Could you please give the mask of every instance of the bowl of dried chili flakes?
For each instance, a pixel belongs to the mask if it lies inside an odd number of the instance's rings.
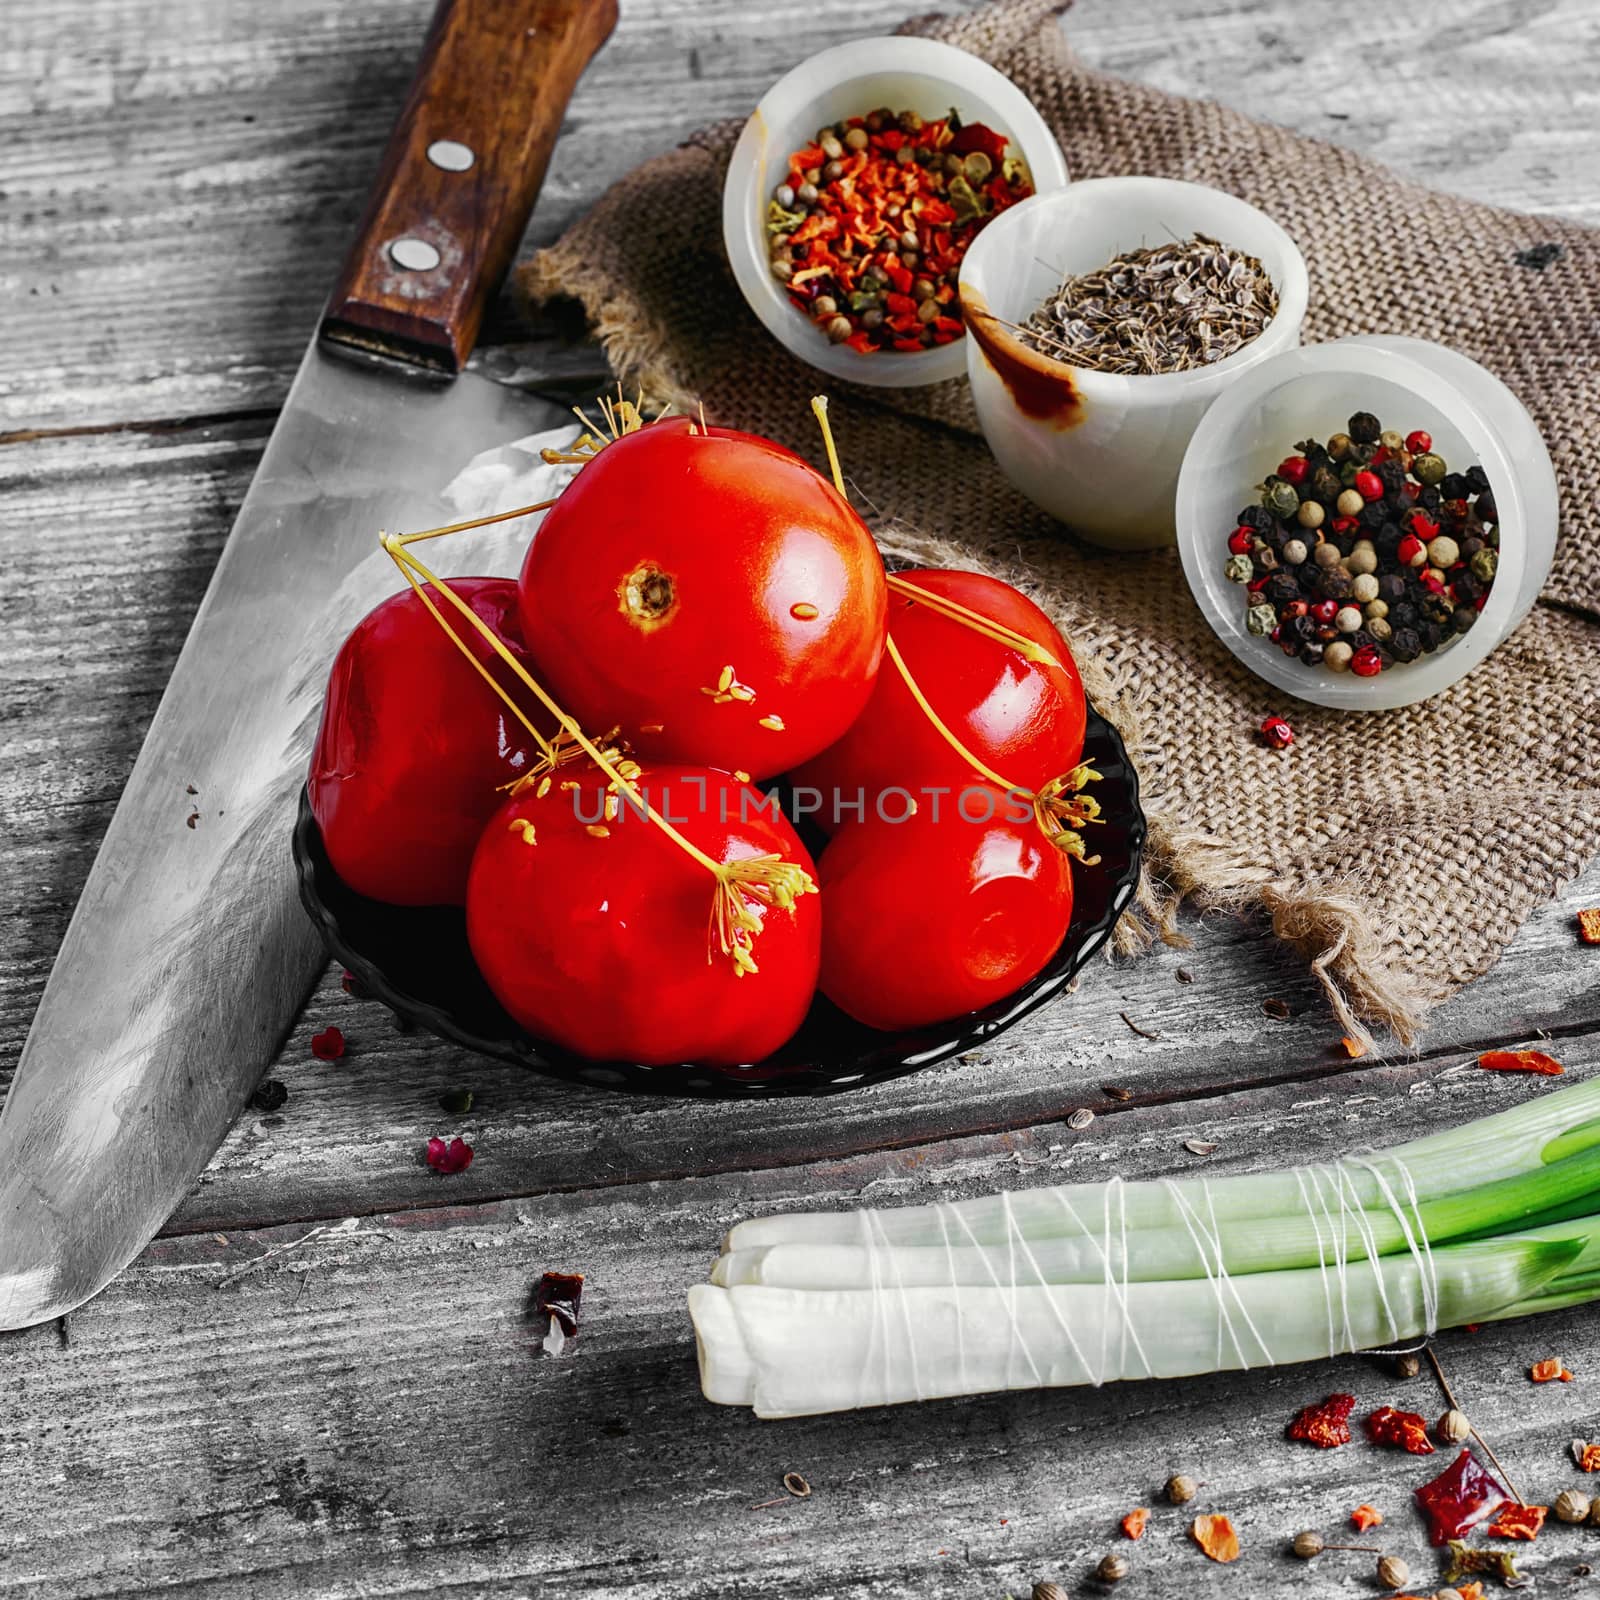
[[[1012,82],[976,56],[928,38],[893,36],[850,42],[813,55],[775,83],[751,115],[733,152],[724,188],[723,235],[730,265],[746,300],[768,330],[796,357],[840,380],[905,388],[960,377],[966,367],[956,281],[966,246],[990,220],[1014,202],[1067,184],[1067,168],[1056,139],[1034,106]]]

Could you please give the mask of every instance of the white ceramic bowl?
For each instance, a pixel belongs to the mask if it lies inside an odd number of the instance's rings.
[[[1191,434],[1211,402],[1242,375],[1298,342],[1307,300],[1306,266],[1292,238],[1267,215],[1232,195],[1200,185],[1146,176],[1084,180],[1052,193],[1037,195],[1007,210],[975,239],[963,262],[959,288],[968,325],[965,351],[974,402],[988,444],[1009,480],[1041,508],[1087,538],[1112,548],[1137,549],[1169,544],[1174,536],[1174,496],[1178,474]],[[1025,347],[995,318],[1022,325],[1068,276],[1098,269],[1123,252],[1199,233],[1258,257],[1278,290],[1279,312],[1256,340],[1213,366],[1169,374],[1121,376],[1068,366]]]
[[[801,63],[770,89],[746,124],[732,154],[723,195],[723,232],[729,262],[745,299],[770,332],[798,358],[836,378],[887,388],[923,385],[961,376],[965,365],[962,339],[921,352],[862,353],[830,342],[791,302],[770,271],[765,216],[773,187],[784,179],[789,153],[813,141],[819,128],[882,106],[915,111],[928,120],[946,115],[953,106],[965,121],[980,121],[1006,134],[1027,165],[1037,191],[1058,190],[1067,180],[1066,166],[1056,140],[1029,100],[1004,76],[978,58],[949,45],[923,38],[895,36],[865,39],[830,48]]]
[[[1438,344],[1397,335],[1349,338],[1288,352],[1258,366],[1219,398],[1194,432],[1177,487],[1178,541],[1186,575],[1198,603],[1222,641],[1252,671],[1284,692],[1321,706],[1371,711],[1407,705],[1436,695],[1477,666],[1526,614],[1547,578],[1557,537],[1558,495],[1554,470],[1542,438],[1527,411],[1505,385],[1471,360]],[[1340,432],[1357,410],[1369,411],[1395,431],[1426,430],[1453,472],[1480,464],[1488,476],[1500,521],[1499,565],[1487,603],[1471,631],[1445,642],[1437,651],[1368,678],[1306,666],[1247,630],[1245,589],[1225,578],[1226,542],[1241,508],[1257,501],[1256,488],[1299,440]]]

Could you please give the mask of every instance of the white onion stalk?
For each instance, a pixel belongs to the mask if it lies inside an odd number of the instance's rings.
[[[1328,1275],[1313,1268],[1232,1278],[1219,1293],[1206,1281],[1086,1285],[798,1290],[757,1286],[695,1285],[689,1295],[705,1396],[716,1403],[751,1406],[759,1417],[774,1418],[1001,1390],[1101,1383],[1122,1379],[1183,1376],[1308,1360],[1419,1337],[1432,1327],[1487,1320],[1496,1309],[1533,1296],[1583,1250],[1582,1240],[1533,1240],[1452,1245],[1433,1252],[1438,1302],[1423,1262],[1410,1255],[1351,1265],[1342,1278],[1342,1304],[1326,1294]]]
[[[708,1283],[689,1292],[707,1398],[781,1416],[993,1390],[1185,1375],[1302,1360],[1413,1340],[1442,1327],[1600,1299],[1600,1080],[1544,1096],[1514,1110],[1390,1150],[1277,1173],[1159,1183],[1070,1185],[929,1206],[760,1219],[734,1228]]]

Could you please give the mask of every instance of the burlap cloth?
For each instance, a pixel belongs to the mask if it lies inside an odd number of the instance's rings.
[[[963,382],[909,393],[831,388],[834,424],[853,491],[890,555],[995,570],[1029,591],[1068,631],[1094,700],[1127,736],[1142,773],[1152,842],[1140,920],[1118,930],[1124,950],[1173,931],[1181,899],[1262,915],[1313,963],[1342,1025],[1361,1035],[1360,1018],[1413,1040],[1429,1006],[1490,966],[1528,913],[1600,848],[1596,760],[1600,647],[1600,234],[1556,219],[1529,217],[1430,192],[1354,154],[1241,115],[1085,70],[1070,53],[1052,0],[1003,0],[971,14],[906,24],[983,57],[1021,86],[1053,128],[1075,178],[1140,172],[1195,180],[1229,190],[1273,214],[1303,247],[1312,280],[1307,339],[1386,330],[1440,339],[1497,372],[1533,411],[1557,463],[1564,513],[1561,546],[1541,602],[1480,669],[1429,704],[1361,716],[1283,702],[1217,643],[1190,597],[1175,552],[1112,556],[1077,543],[1006,484],[978,433]],[[770,435],[821,460],[808,400],[820,376],[789,356],[746,309],[721,250],[720,189],[737,124],[712,127],[621,180],[564,238],[519,269],[518,288],[532,305],[560,295],[581,300],[618,374],[656,399],[703,403],[711,418]],[[1292,751],[1271,752],[1255,736],[1263,714],[1285,710],[1298,731]]]

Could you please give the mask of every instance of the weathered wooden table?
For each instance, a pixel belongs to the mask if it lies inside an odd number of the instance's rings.
[[[1132,1594],[1370,1592],[1370,1558],[1328,1555],[1309,1573],[1284,1552],[1297,1527],[1336,1529],[1359,1500],[1385,1509],[1384,1539],[1434,1588],[1433,1566],[1406,1500],[1421,1474],[1409,1458],[1359,1447],[1322,1456],[1281,1442],[1283,1419],[1333,1387],[1438,1411],[1433,1385],[1364,1360],[1192,1382],[1006,1396],[779,1425],[711,1407],[699,1398],[683,1298],[731,1221],[768,1208],[907,1201],[1064,1177],[1253,1168],[1386,1140],[1504,1106],[1544,1086],[1467,1068],[1479,1048],[1549,1036],[1572,1073],[1600,1070],[1600,961],[1573,938],[1571,907],[1600,900],[1600,871],[1534,918],[1497,969],[1441,1011],[1418,1056],[1349,1062],[1306,974],[1256,928],[1196,922],[1194,950],[1089,971],[1080,989],[987,1052],[876,1091],[813,1102],[732,1107],[572,1092],[395,1029],[384,1013],[323,982],[274,1071],[290,1093],[281,1111],[248,1114],[162,1236],[105,1294],[63,1323],[0,1339],[0,1591],[31,1594],[811,1596],[997,1596],[1049,1577],[1082,1594],[1121,1514],[1179,1469],[1206,1480],[1201,1505],[1233,1514],[1246,1546],[1238,1568],[1208,1566],[1165,1508],[1133,1557]],[[13,1062],[70,909],[337,264],[415,57],[429,0],[47,0],[10,8],[0,40],[0,670],[4,675],[0,1061]],[[1600,13],[1590,0],[1429,0],[1377,18],[1332,0],[1085,0],[1067,21],[1091,61],[1358,145],[1427,180],[1501,202],[1600,219]],[[906,0],[625,0],[623,24],[580,88],[529,237],[547,241],[626,168],[713,116],[744,113],[778,72],[810,50],[896,22]],[[1594,1431],[1600,1340],[1586,1310],[1438,1342],[1460,1392],[1524,1491],[1545,1498],[1575,1480],[1566,1441]],[[596,374],[593,353],[528,336],[501,313],[479,362],[493,376]],[[541,1354],[528,1295],[545,1267],[588,1274],[585,1330],[561,1358]],[[1562,1593],[1597,1549],[1593,1530],[1547,1532],[1526,1563]],[[439,1180],[420,1155],[434,1131],[465,1132],[479,1156],[465,1177]],[[1525,1363],[1555,1350],[1579,1382],[1531,1389]],[[352,1046],[337,1066],[313,1061],[307,1039],[336,1022]],[[447,1118],[438,1097],[456,1086],[476,1092],[469,1117]],[[805,1501],[781,1493],[790,1469],[814,1485]],[[1098,1117],[1078,1134],[1063,1119],[1082,1105]]]

